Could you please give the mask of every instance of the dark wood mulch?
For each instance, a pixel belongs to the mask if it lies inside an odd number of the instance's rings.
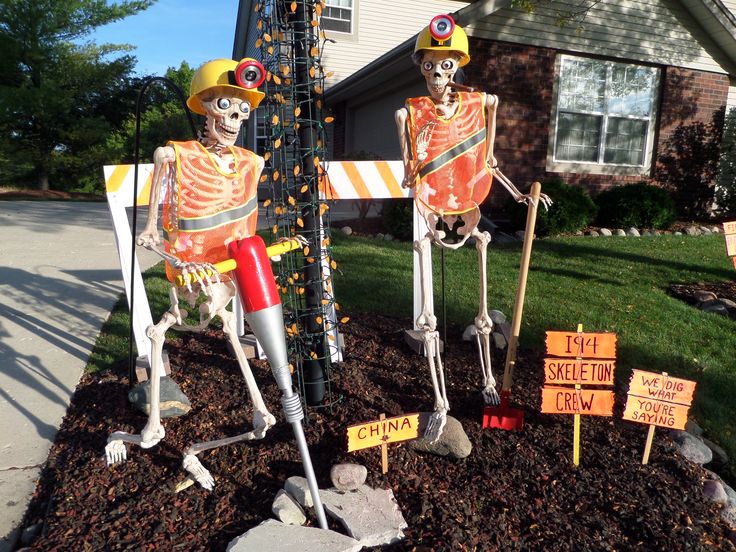
[[[403,443],[389,446],[389,473],[381,476],[379,448],[346,454],[345,427],[379,417],[432,409],[430,376],[424,362],[404,345],[402,331],[409,321],[355,314],[344,329],[348,357],[335,377],[335,387],[344,399],[330,411],[312,412],[306,431],[321,487],[329,486],[329,468],[337,462],[354,461],[368,466],[370,486],[392,488],[409,525],[405,541],[393,550],[618,550],[694,551],[735,549],[715,507],[703,501],[701,486],[705,471],[679,457],[665,431],[657,431],[649,466],[640,465],[646,427],[621,421],[625,382],[617,389],[616,418],[584,417],[582,425],[582,461],[578,469],[571,466],[573,417],[540,415],[540,389],[543,379],[541,354],[521,351],[513,400],[525,409],[527,426],[520,433],[481,429],[480,375],[473,346],[450,337],[447,364],[451,412],[465,427],[475,449],[466,460],[454,460],[416,453]],[[175,377],[194,403],[188,416],[165,421],[166,439],[152,450],[130,449],[128,462],[109,469],[102,458],[107,435],[114,430],[140,431],[146,420],[127,406],[124,369],[83,377],[64,421],[25,520],[25,526],[43,523],[42,534],[32,544],[33,550],[223,550],[229,541],[271,516],[271,501],[288,476],[302,473],[291,432],[280,413],[277,389],[264,362],[252,362],[267,403],[280,421],[262,441],[235,445],[200,455],[217,480],[213,493],[194,487],[175,495],[172,487],[186,476],[180,468],[181,452],[190,441],[233,435],[249,428],[250,410],[241,373],[226,350],[223,335],[214,329],[201,336],[184,336],[168,345]],[[501,359],[496,359],[496,374],[502,369]]]
[[[695,304],[698,302],[694,295],[698,291],[709,291],[715,294],[718,298],[727,299],[736,302],[736,282],[707,283],[677,284],[669,285],[669,290],[671,294],[691,304]]]

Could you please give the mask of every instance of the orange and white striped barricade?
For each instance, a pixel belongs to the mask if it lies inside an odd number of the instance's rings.
[[[327,200],[392,199],[413,198],[413,189],[402,188],[401,183],[404,177],[403,161],[331,161],[328,166],[328,179],[322,182],[320,188],[321,198]],[[419,258],[418,252],[413,253],[413,323],[415,331],[419,329],[415,324],[421,312],[421,288]],[[426,235],[429,229],[424,218],[420,216],[414,203],[413,210],[413,237],[415,241]],[[434,309],[433,297],[428,297],[430,309]],[[429,283],[432,287],[432,274]]]

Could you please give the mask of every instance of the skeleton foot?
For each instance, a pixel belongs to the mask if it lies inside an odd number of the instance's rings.
[[[125,444],[122,440],[116,439],[108,442],[105,448],[105,453],[106,461],[108,466],[123,462],[127,459],[127,449]]]
[[[482,390],[482,394],[483,398],[485,404],[491,406],[498,406],[500,403],[500,397],[494,385],[488,385]]]
[[[433,413],[430,417],[423,437],[429,442],[433,443],[437,441],[441,435],[447,420],[447,415],[445,410],[441,410]]]
[[[189,454],[184,456],[182,464],[183,468],[205,489],[211,491],[214,489],[214,479],[208,470],[204,467],[196,456]]]

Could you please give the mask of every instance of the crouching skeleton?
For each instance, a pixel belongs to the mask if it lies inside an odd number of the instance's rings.
[[[257,89],[266,72],[256,60],[246,59],[238,63],[231,60],[214,60],[203,65],[194,75],[187,104],[195,112],[206,116],[205,128],[197,141],[172,142],[154,152],[154,168],[147,224],[136,243],[160,253],[166,260],[167,278],[177,284],[170,289],[171,306],[159,323],[148,328],[147,335],[152,341],[150,414],[147,423],[139,435],[117,431],[110,435],[105,451],[108,465],[123,461],[127,458],[126,442],[150,449],[166,435],[160,419],[160,377],[162,369],[162,351],[166,330],[171,329],[198,332],[204,330],[214,317],[219,317],[234,351],[253,404],[253,430],[233,437],[191,445],[184,454],[183,467],[204,489],[213,490],[215,480],[196,456],[203,451],[245,440],[261,439],[276,421],[265,404],[238,339],[234,314],[226,309],[239,288],[247,322],[264,349],[280,391],[286,418],[293,427],[313,496],[319,497],[309,454],[301,425],[303,411],[298,394],[293,390],[286,349],[282,309],[263,240],[255,234],[258,205],[256,188],[265,161],[253,152],[234,146],[242,124],[265,95]],[[201,293],[207,298],[199,307],[199,325],[187,325],[184,321],[188,313],[179,306],[180,295],[193,308]],[[159,198],[165,178],[169,182],[163,207],[164,251],[159,251],[160,239],[157,227]],[[213,265],[232,257],[237,259],[237,282],[227,274],[219,275]],[[320,505],[317,510],[321,525],[325,518]]]
[[[480,218],[479,206],[489,194],[494,175],[518,202],[529,202],[531,197],[522,193],[499,171],[494,151],[498,97],[477,91],[453,82],[456,71],[470,61],[467,36],[449,15],[439,15],[421,31],[416,41],[413,59],[419,65],[430,95],[408,99],[404,108],[398,110],[395,115],[405,171],[403,186],[415,188],[415,203],[429,229],[428,233],[412,245],[419,256],[422,310],[415,323],[423,333],[424,349],[427,357],[435,395],[434,413],[430,419],[424,437],[433,442],[441,436],[449,409],[443,367],[439,351],[439,336],[436,317],[431,309],[431,243],[452,251],[462,247],[469,238],[474,238],[478,256],[480,272],[480,307],[474,322],[483,381],[482,395],[487,405],[498,405],[499,397],[491,368],[490,335],[494,326],[487,309],[487,287],[486,254],[491,235],[478,229]],[[544,194],[541,199],[546,208],[551,202]]]

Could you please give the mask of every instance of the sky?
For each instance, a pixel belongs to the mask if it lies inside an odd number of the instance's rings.
[[[186,61],[194,68],[211,59],[232,57],[233,45],[239,0],[158,0],[151,8],[121,21],[99,28],[87,38],[99,43],[129,44],[136,47],[132,53],[137,57],[135,72],[139,75],[162,76],[168,67],[178,67],[182,61]]]

